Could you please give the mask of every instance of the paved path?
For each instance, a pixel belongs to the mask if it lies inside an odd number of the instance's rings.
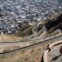
[[[9,51],[11,52],[19,50],[23,51],[21,50],[26,50],[31,49],[35,47],[41,46],[45,46],[47,43],[47,45],[53,43],[54,42],[58,42],[56,41],[62,40],[62,35],[54,38],[53,38],[45,40],[41,42],[37,43],[33,45],[29,45],[27,46],[23,45],[26,46],[15,50]],[[21,42],[15,42],[17,43],[12,42],[14,43],[10,42],[11,43],[8,42],[6,43],[0,43],[0,46],[4,46],[4,47],[8,45],[9,46],[16,45],[14,46],[18,45],[19,46],[20,45],[21,47]],[[24,44],[25,44],[25,43],[24,42]]]
[[[51,53],[50,51],[49,56],[50,62],[62,62],[62,55],[60,55],[60,48],[62,45],[59,45],[51,49]],[[54,58],[57,57],[56,60],[53,60],[53,58]]]

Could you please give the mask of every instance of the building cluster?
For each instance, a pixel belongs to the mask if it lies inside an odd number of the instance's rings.
[[[32,21],[42,21],[40,20],[45,19],[46,21],[47,17],[49,17],[56,13],[56,11],[54,10],[58,9],[56,10],[61,9],[62,9],[62,7],[57,0],[0,0],[0,33],[12,33],[13,34],[17,32],[19,28],[19,23],[23,22],[24,21],[29,21],[27,22]]]

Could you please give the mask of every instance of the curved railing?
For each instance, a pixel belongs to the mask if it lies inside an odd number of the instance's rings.
[[[48,62],[48,54],[53,47],[57,46],[62,44],[62,41],[57,41],[59,42],[55,42],[48,46],[48,48],[44,53],[44,57],[43,58],[44,62]]]

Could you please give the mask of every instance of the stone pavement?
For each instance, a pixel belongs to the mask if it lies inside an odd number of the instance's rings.
[[[58,46],[52,48],[48,55],[49,55],[48,60],[49,58],[49,62],[62,62],[62,55],[60,53],[60,48],[62,45],[58,45]]]

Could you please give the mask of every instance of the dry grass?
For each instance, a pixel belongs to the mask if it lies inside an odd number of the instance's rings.
[[[4,41],[9,42],[18,41],[22,40],[22,38],[14,35],[0,35],[0,41],[2,42],[6,42]]]

